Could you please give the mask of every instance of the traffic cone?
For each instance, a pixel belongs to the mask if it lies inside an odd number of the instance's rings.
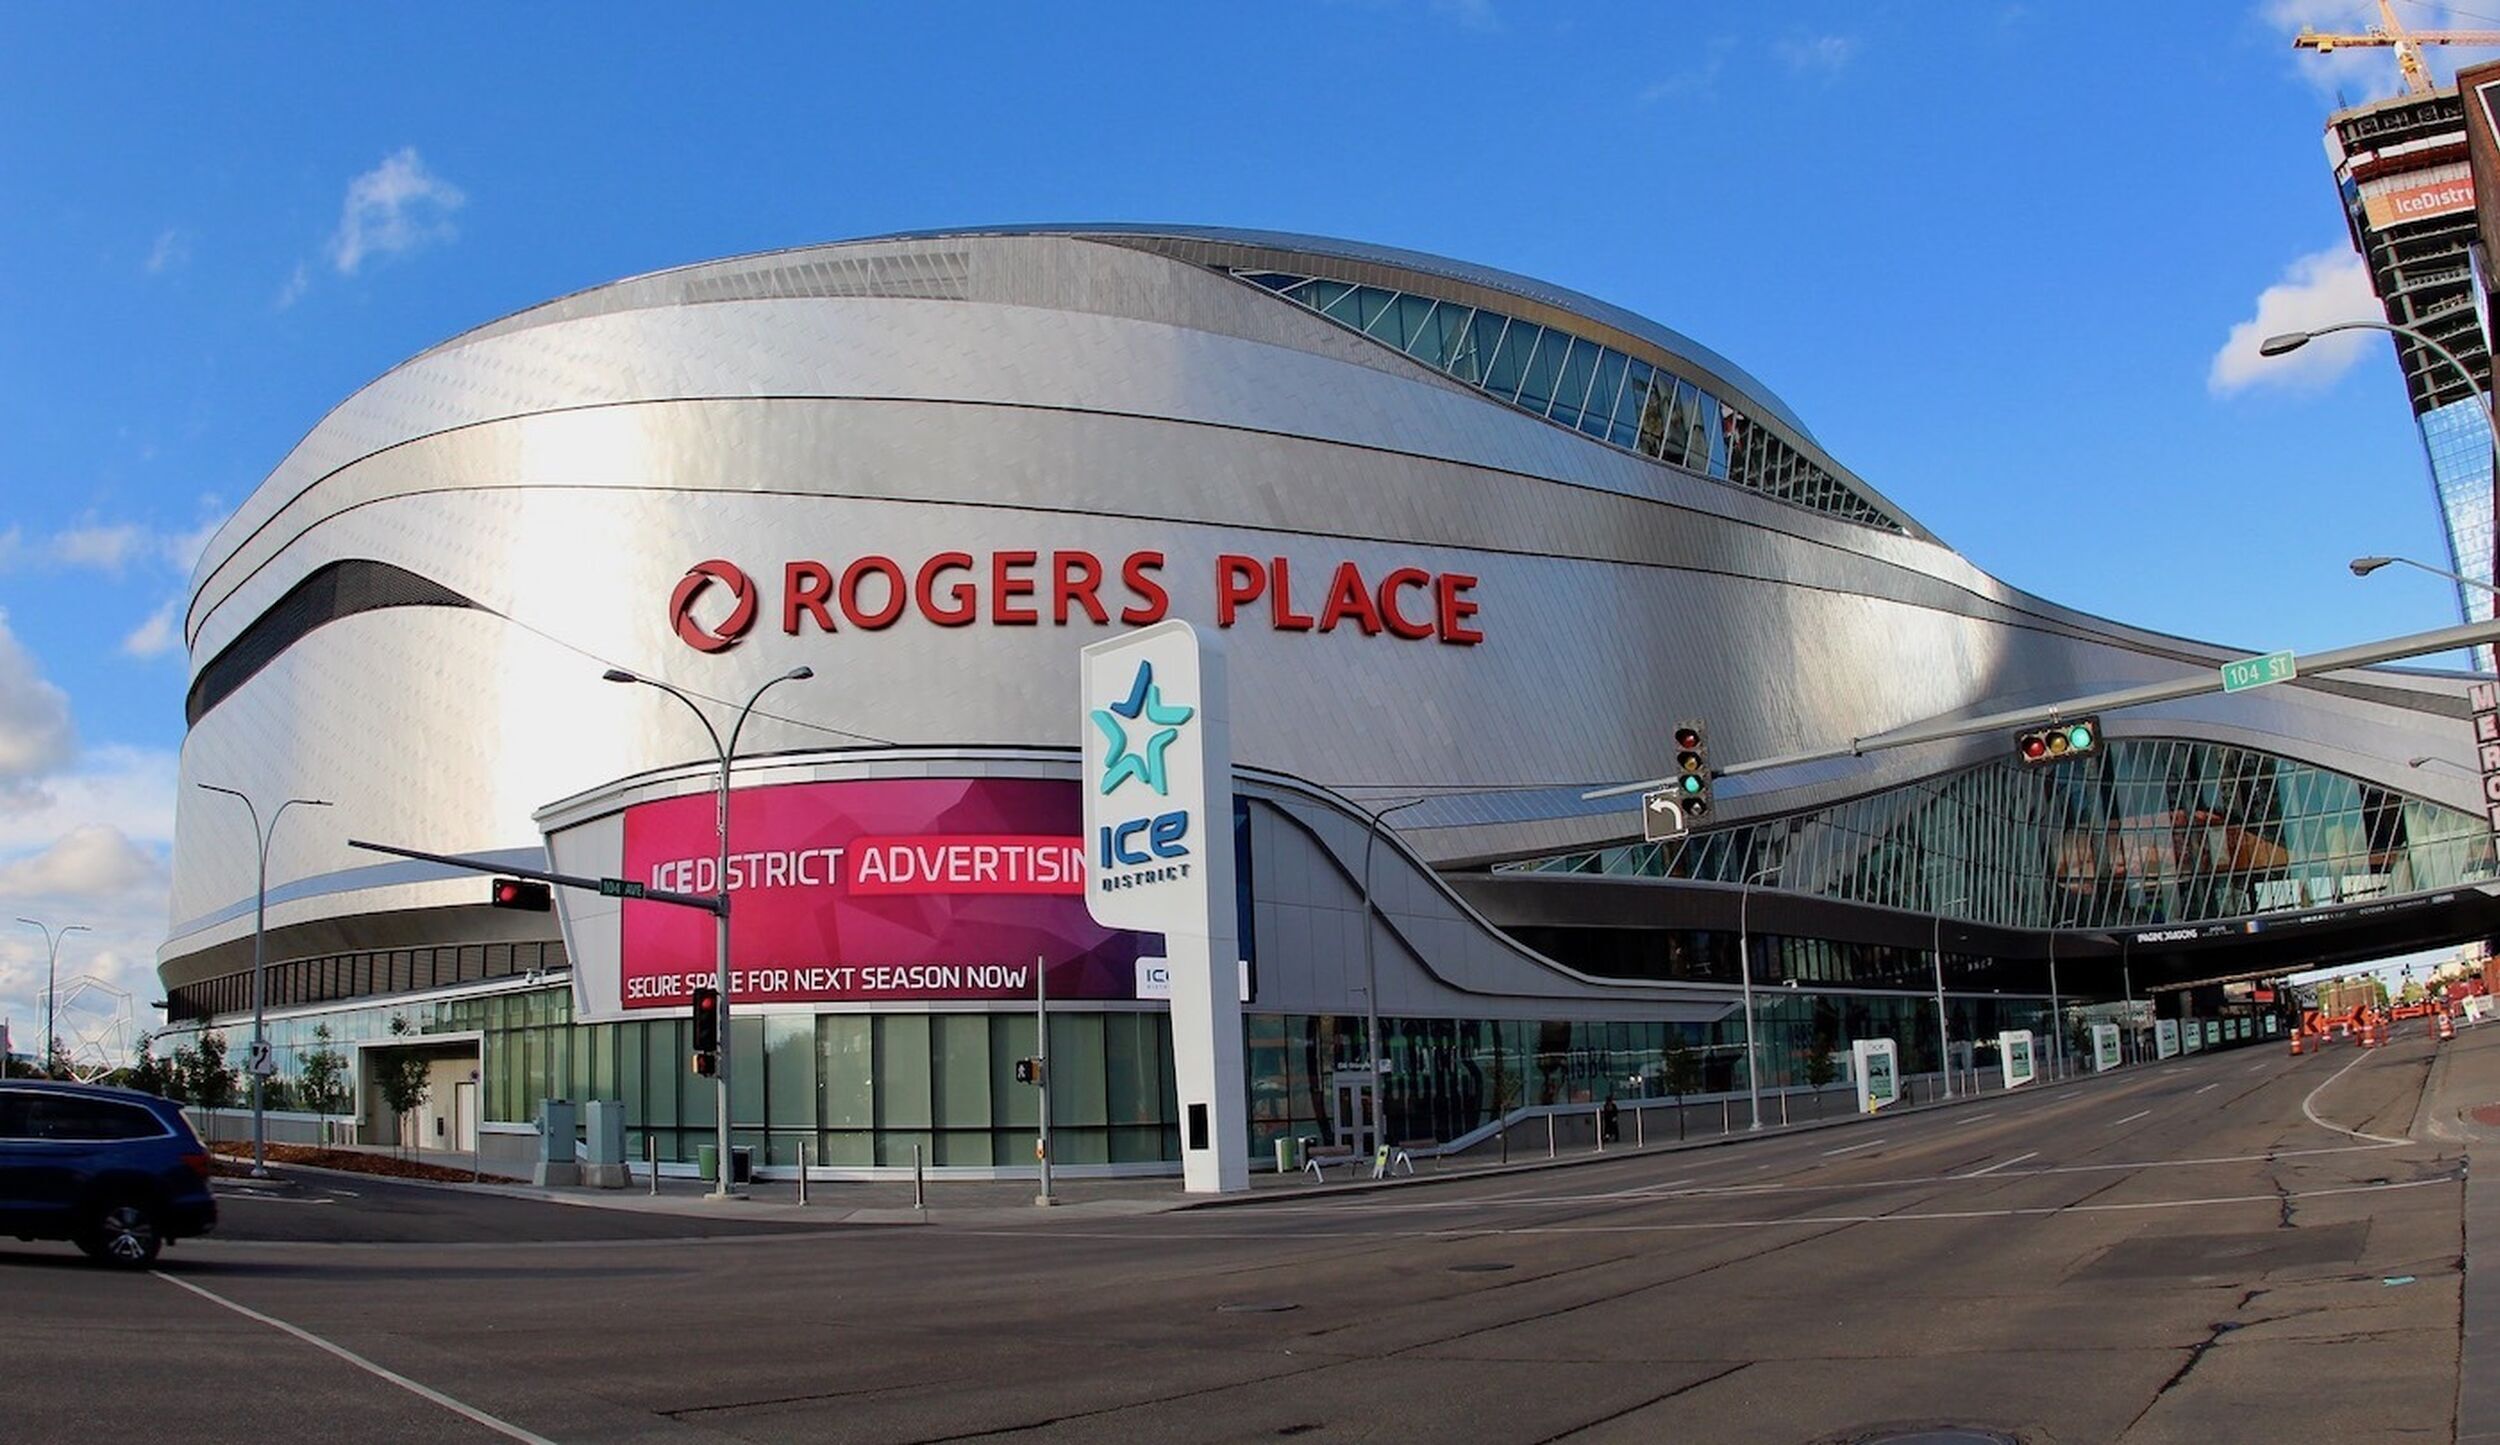
[[[2456,1035],[2452,1019],[2447,1012],[2443,1011],[2436,1015],[2437,1037],[2442,1042],[2453,1040]]]
[[[2301,1032],[2295,1030],[2292,1034],[2290,1040],[2290,1055],[2296,1058],[2302,1056],[2304,1051]]]

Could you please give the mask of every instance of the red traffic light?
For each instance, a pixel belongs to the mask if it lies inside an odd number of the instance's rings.
[[[552,907],[552,889],[547,883],[511,878],[495,878],[491,887],[490,902],[493,907],[545,912]]]
[[[701,986],[691,990],[692,1047],[699,1056],[717,1053],[720,1037],[720,995],[717,987]],[[697,1072],[709,1072],[699,1067]]]
[[[1677,748],[1684,752],[1694,752],[1700,748],[1702,738],[1698,727],[1688,724],[1677,729],[1674,734],[1674,741]]]

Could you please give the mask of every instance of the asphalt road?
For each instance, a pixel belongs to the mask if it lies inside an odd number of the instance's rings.
[[[2423,1140],[2430,1044],[2290,1059],[2274,1048],[2200,1056],[2067,1087],[1702,1152],[1611,1157],[1570,1169],[1130,1218],[1040,1216],[1029,1223],[786,1229],[350,1184],[328,1202],[232,1199],[228,1235],[175,1250],[161,1275],[112,1276],[49,1246],[0,1251],[0,1349],[11,1438],[257,1440],[275,1429],[361,1440],[1403,1440],[1786,1442],[1855,1439],[1882,1425],[1979,1425],[2032,1441],[2449,1440],[2455,1432],[2463,1206],[2459,1146]],[[2500,1081],[2500,1027],[2468,1033],[2439,1078]]]

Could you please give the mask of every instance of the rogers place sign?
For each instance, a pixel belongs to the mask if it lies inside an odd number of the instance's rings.
[[[1110,625],[1145,626],[1170,616],[1172,594],[1164,552],[1140,550],[1112,560],[1088,551],[1005,550],[979,555],[951,550],[909,560],[870,553],[839,562],[807,559],[783,563],[776,607],[761,606],[759,584],[741,567],[720,558],[697,563],[673,587],[669,604],[671,627],[689,646],[707,653],[730,649],[768,615],[776,617],[784,634],[886,631],[911,614],[937,627]],[[1338,632],[1467,646],[1480,644],[1473,576],[1403,565],[1370,577],[1352,560],[1297,576],[1290,558],[1218,555],[1204,591],[1219,629],[1263,622],[1277,632]],[[716,589],[728,595],[728,613],[713,624],[697,620],[694,609]]]

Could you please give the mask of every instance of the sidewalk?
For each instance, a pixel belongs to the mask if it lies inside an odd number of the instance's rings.
[[[1533,1122],[1511,1132],[1508,1163],[1488,1144],[1446,1159],[1416,1157],[1413,1171],[1374,1181],[1370,1163],[1328,1165],[1322,1182],[1307,1172],[1284,1174],[1254,1166],[1247,1193],[1221,1196],[1186,1194],[1177,1175],[1054,1178],[1054,1208],[1037,1207],[1035,1180],[929,1179],[924,1190],[925,1209],[916,1207],[911,1179],[810,1180],[804,1206],[794,1179],[758,1179],[738,1199],[716,1200],[707,1181],[663,1176],[656,1194],[642,1165],[633,1166],[633,1183],[621,1191],[494,1182],[472,1184],[393,1180],[410,1187],[458,1190],[628,1212],[709,1216],[732,1209],[740,1219],[825,1226],[934,1224],[968,1226],[1028,1225],[1053,1219],[1128,1217],[1301,1198],[1331,1197],[1566,1169],[1639,1155],[1662,1155],[1714,1149],[1872,1122],[1873,1116],[1837,1113],[1823,1119],[1802,1118],[1755,1133],[1739,1129],[1634,1145],[1634,1120],[1624,1120],[1624,1140],[1599,1151],[1593,1144],[1593,1119],[1566,1119],[1549,1156],[1543,1123]],[[1992,1090],[1885,1110],[1883,1120],[2000,1101],[2005,1092]],[[2081,1086],[2103,1076],[2074,1074],[2025,1086],[2025,1092],[2052,1092]],[[427,1162],[467,1166],[471,1156],[429,1151]],[[339,1177],[374,1177],[289,1165],[288,1171]],[[2107,1076],[2112,1082],[2141,1075],[2132,1068]]]
[[[2459,1396],[2457,1406],[2457,1441],[2500,1443],[2500,1024],[2488,1024],[2461,1031],[2454,1042],[2443,1046],[2427,1083],[2411,1137],[2465,1145],[2466,1170]]]

